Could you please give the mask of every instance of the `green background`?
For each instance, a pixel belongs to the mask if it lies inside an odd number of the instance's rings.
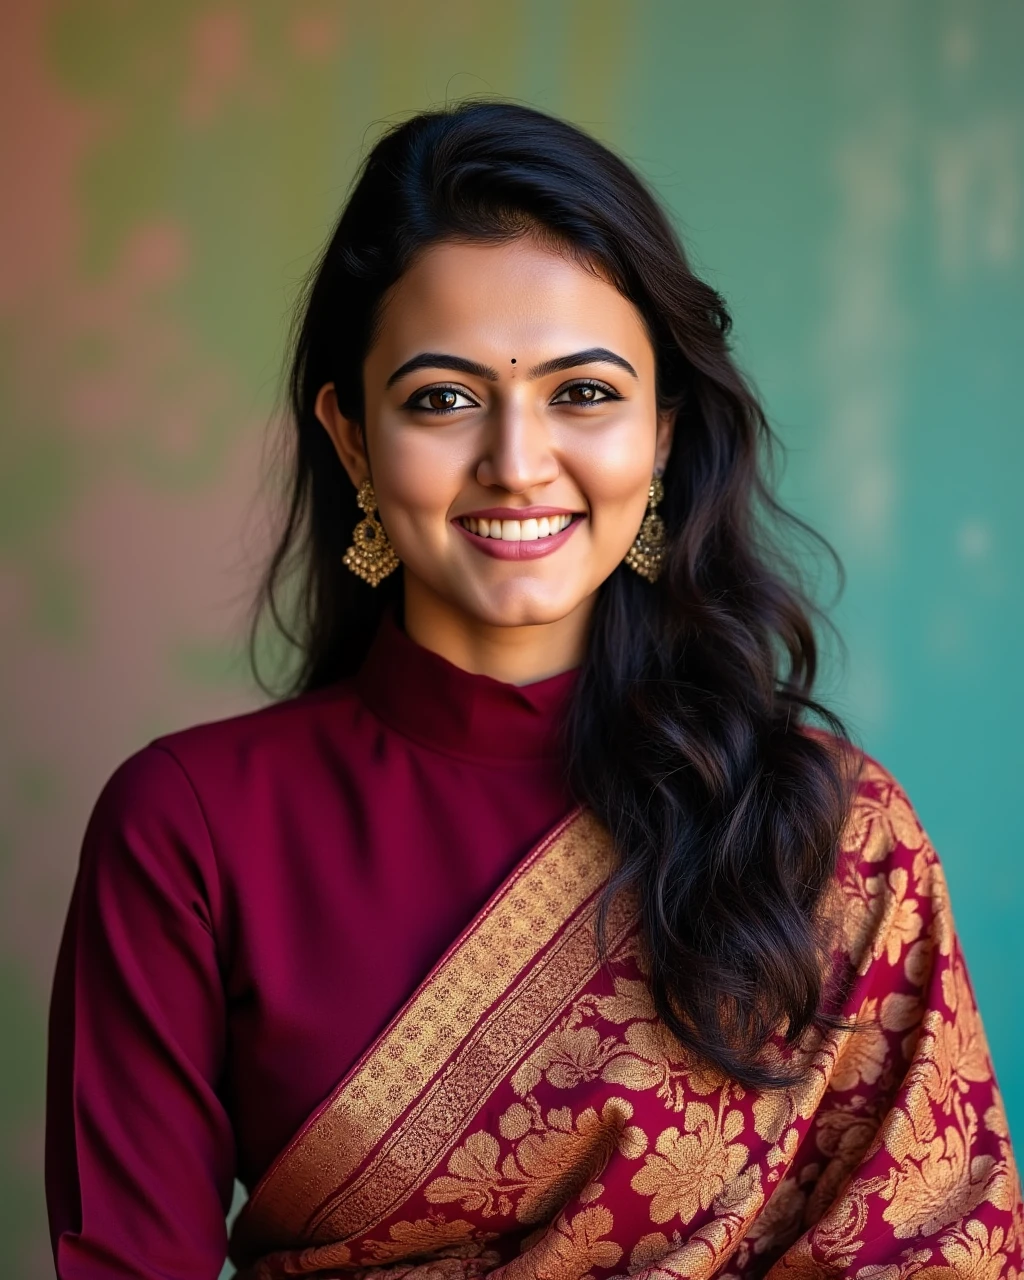
[[[850,579],[836,615],[850,652],[832,665],[824,688],[866,744],[904,782],[947,866],[955,912],[1016,1134],[1024,1132],[1020,975],[1024,958],[1019,828],[1024,435],[1019,381],[1024,293],[1024,7],[1015,0],[849,0],[442,2],[176,4],[17,1],[6,7],[0,53],[4,198],[0,203],[0,927],[0,1230],[7,1273],[31,1280],[51,1274],[42,1195],[43,1072],[47,991],[85,820],[101,784],[120,759],[160,731],[250,706],[257,700],[239,655],[239,626],[267,540],[272,460],[265,452],[290,303],[340,204],[354,167],[386,121],[467,94],[508,95],[574,119],[620,150],[651,180],[676,214],[698,266],[724,292],[736,315],[738,348],[790,453],[783,494],[838,547]]]

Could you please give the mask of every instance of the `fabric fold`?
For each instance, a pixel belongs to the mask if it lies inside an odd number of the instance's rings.
[[[793,1088],[757,1091],[723,1078],[687,1054],[655,1015],[635,909],[624,894],[612,904],[602,963],[593,931],[598,905],[615,861],[609,836],[588,813],[572,814],[524,861],[437,965],[405,1007],[269,1169],[237,1222],[230,1251],[245,1280],[382,1274],[439,1279],[493,1274],[504,1280],[598,1280],[602,1277],[803,1277],[1016,1276],[1021,1266],[1023,1208],[1006,1122],[936,855],[901,788],[876,763],[865,759],[844,837],[831,909],[841,926],[833,962],[844,980],[846,1028],[805,1037],[789,1054],[803,1076]]]

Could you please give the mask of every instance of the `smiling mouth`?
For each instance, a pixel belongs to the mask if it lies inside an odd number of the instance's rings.
[[[522,542],[535,541],[554,536],[567,528],[575,517],[570,513],[521,520],[513,519],[493,519],[469,517],[460,517],[457,522],[469,532],[479,537],[509,542]]]

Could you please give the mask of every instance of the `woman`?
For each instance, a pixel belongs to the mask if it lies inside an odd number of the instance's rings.
[[[769,428],[727,351],[728,316],[717,294],[693,275],[662,211],[624,163],[569,125],[520,107],[489,102],[417,116],[374,148],[314,274],[296,336],[290,388],[296,431],[291,509],[261,597],[301,656],[291,696],[255,713],[160,738],[116,770],[91,817],[57,970],[52,1007],[46,1179],[59,1276],[216,1277],[235,1173],[251,1193],[230,1237],[230,1257],[249,1278],[388,1272],[563,1280],[610,1276],[1016,1276],[1021,1265],[1021,1203],[1005,1120],[935,855],[902,791],[811,697],[816,655],[810,613],[766,534],[778,510],[761,478]]]

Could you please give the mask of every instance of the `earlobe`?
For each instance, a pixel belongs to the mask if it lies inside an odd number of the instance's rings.
[[[326,383],[319,390],[314,407],[314,413],[332,441],[339,458],[356,489],[370,476],[365,447],[365,440],[362,424],[344,415],[338,406],[333,383]]]

